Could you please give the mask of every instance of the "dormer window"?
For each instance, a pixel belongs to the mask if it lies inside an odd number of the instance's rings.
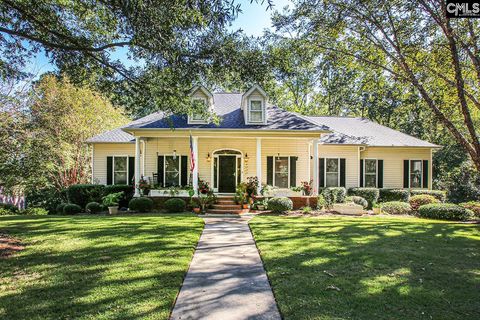
[[[189,116],[189,121],[187,121],[191,124],[204,124],[208,122],[204,119],[204,113],[193,110],[191,114]],[[205,110],[206,107],[207,109],[207,98],[202,98],[196,97],[192,99],[195,109],[200,109]]]
[[[249,122],[252,123],[263,123],[264,121],[264,114],[263,101],[261,100],[255,100],[251,99],[249,105]]]

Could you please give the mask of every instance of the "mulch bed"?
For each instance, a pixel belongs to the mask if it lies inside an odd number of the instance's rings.
[[[0,233],[0,258],[5,258],[11,256],[13,253],[18,252],[25,249],[25,247],[21,242],[20,240],[9,235],[4,233]]]

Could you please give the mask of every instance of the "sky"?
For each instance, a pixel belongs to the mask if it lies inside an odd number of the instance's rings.
[[[262,4],[262,0],[255,1],[245,0],[236,0],[235,3],[240,3],[242,12],[232,24],[229,29],[233,31],[236,30],[241,29],[249,36],[257,37],[262,35],[265,29],[271,29],[270,15],[276,10],[281,11],[284,6],[289,5],[290,0],[273,0],[273,8],[267,10],[267,0]],[[27,68],[33,73],[39,75],[46,72],[55,70],[55,66],[51,64],[43,52],[41,52],[32,60]],[[120,49],[113,53],[113,57],[122,60],[126,59],[126,49]]]

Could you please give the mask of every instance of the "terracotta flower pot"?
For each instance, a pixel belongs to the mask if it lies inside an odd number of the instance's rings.
[[[247,204],[243,204],[243,209],[248,209],[249,207],[249,205]]]
[[[200,208],[193,208],[193,212],[197,214],[199,214],[201,212]]]

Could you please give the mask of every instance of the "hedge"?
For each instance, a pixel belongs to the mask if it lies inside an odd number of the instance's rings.
[[[391,201],[407,202],[409,201],[410,193],[408,189],[394,189],[383,188],[379,189],[379,202],[393,202]]]
[[[286,197],[273,197],[275,198],[271,198],[268,202],[268,210],[270,210],[275,213],[283,213],[289,211],[293,209],[293,204],[292,200]]]
[[[375,188],[350,188],[347,193],[351,196],[359,196],[363,198],[368,201],[368,207],[366,208],[371,209],[373,206],[373,204],[378,202],[379,194],[379,189]]]
[[[75,204],[66,204],[63,209],[63,213],[67,215],[71,215],[80,213],[82,212],[82,208],[79,205]]]
[[[468,201],[470,202],[460,203],[459,205],[467,209],[471,210],[474,214],[475,216],[480,217],[480,202],[476,201]]]
[[[171,198],[173,199],[168,199],[168,200],[164,202],[164,206],[167,211],[173,213],[184,212],[186,208],[186,203],[183,199],[177,198]]]
[[[61,204],[57,205],[56,209],[56,213],[61,215],[62,214],[64,213],[64,207],[68,204],[66,203],[59,203]]]
[[[420,195],[429,195],[434,197],[438,200],[442,202],[445,202],[446,198],[446,192],[441,190],[437,190],[417,189],[411,189],[410,192],[411,196]]]
[[[380,204],[383,213],[384,212],[390,214],[407,214],[411,213],[411,208],[409,203],[397,201],[391,201],[389,202],[385,202]]]
[[[60,191],[55,188],[51,187],[52,188],[35,189],[27,191],[25,197],[26,207],[40,207],[45,209],[51,214],[55,214],[58,205],[67,201],[66,190],[62,190]]]
[[[11,214],[17,214],[19,210],[18,211],[18,207],[12,204],[6,203],[0,203],[0,208],[1,208],[7,211],[11,212]]]
[[[447,203],[437,203],[431,204],[424,205],[420,207],[418,213],[420,217],[427,218],[435,219],[450,220],[463,221],[471,219],[474,215],[472,211],[461,206],[455,204]]]
[[[86,204],[90,202],[100,202],[104,195],[105,189],[105,185],[93,184],[78,184],[76,185],[72,185],[67,188],[67,199],[69,203],[78,205],[82,208],[85,208]]]
[[[138,197],[140,198],[135,198],[131,199],[128,205],[128,207],[130,210],[142,213],[149,212],[152,210],[154,204],[152,199],[144,197]]]
[[[439,202],[439,200],[434,197],[430,195],[414,195],[416,196],[412,196],[409,201],[411,208],[413,211],[417,211],[418,210],[420,206],[430,204]]]

